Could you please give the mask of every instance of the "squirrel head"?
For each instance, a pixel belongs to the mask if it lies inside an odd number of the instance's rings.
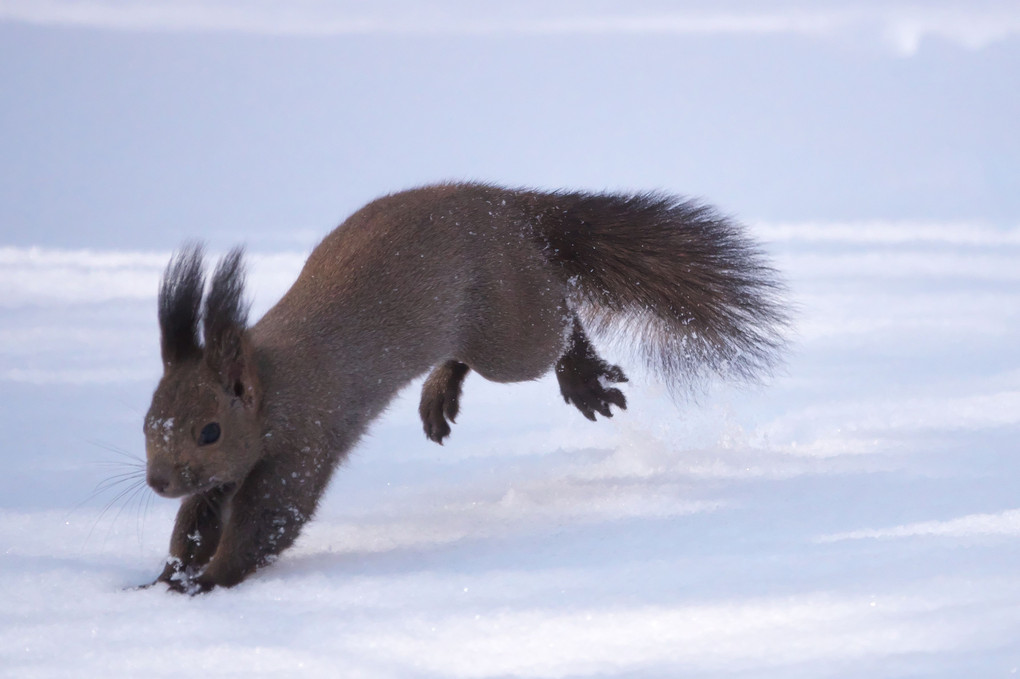
[[[244,274],[242,249],[234,249],[219,262],[204,300],[203,250],[200,245],[189,245],[175,254],[165,270],[159,292],[158,305],[163,372],[144,423],[147,463],[147,483],[163,497],[182,497],[241,481],[261,456],[260,391],[257,368],[247,328],[248,307],[243,300]],[[201,323],[203,338],[198,337]]]

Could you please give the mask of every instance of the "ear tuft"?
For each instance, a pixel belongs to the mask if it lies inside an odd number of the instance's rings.
[[[165,369],[181,361],[200,356],[201,352],[198,335],[198,327],[204,283],[203,268],[203,246],[197,242],[185,245],[173,255],[163,275],[158,296],[158,317],[161,334],[161,351]]]
[[[239,247],[232,250],[220,260],[213,275],[210,289],[205,301],[204,332],[207,345],[214,344],[230,327],[243,330],[247,328],[248,305],[243,298],[245,279],[245,269],[243,261],[244,249]]]
[[[204,326],[205,346],[205,357],[210,367],[219,374],[225,388],[229,391],[246,393],[253,385],[254,375],[246,335],[248,315],[248,304],[243,298],[245,275],[242,248],[236,248],[220,260],[213,275],[211,284],[205,300]]]

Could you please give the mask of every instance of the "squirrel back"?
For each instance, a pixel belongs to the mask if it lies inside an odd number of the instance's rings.
[[[516,190],[481,184],[439,184],[382,197],[353,214],[314,249],[294,285],[254,326],[248,327],[243,295],[244,273],[239,249],[222,260],[203,298],[200,247],[185,248],[169,263],[159,299],[164,371],[145,422],[150,486],[163,495],[184,498],[171,541],[171,556],[159,580],[181,591],[202,591],[216,585],[232,585],[290,545],[316,507],[334,469],[396,393],[413,378],[426,373],[419,410],[427,438],[442,443],[458,413],[462,383],[471,370],[498,383],[531,380],[555,369],[563,398],[591,420],[625,406],[623,370],[602,360],[587,333],[630,340],[647,362],[678,393],[711,374],[748,380],[767,375],[780,356],[786,319],[778,276],[739,225],[697,202],[657,193],[623,195]]]
[[[435,352],[461,358],[487,379],[510,382],[536,378],[552,367],[573,314],[579,315],[586,329],[599,336],[615,336],[633,344],[657,375],[680,391],[711,375],[752,381],[768,375],[782,353],[786,313],[782,302],[783,284],[762,253],[740,225],[699,202],[658,193],[631,194],[545,193],[475,184],[444,184],[402,192],[376,200],[350,217],[315,249],[290,293],[255,327],[291,335],[295,324],[284,318],[300,309],[309,329],[339,342],[353,331],[372,359],[376,348],[399,344],[402,352],[388,360],[413,364],[421,372],[436,364]],[[313,321],[305,312],[310,307],[320,310]]]

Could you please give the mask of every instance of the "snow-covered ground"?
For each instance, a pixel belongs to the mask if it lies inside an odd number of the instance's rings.
[[[0,677],[288,676],[374,678],[1005,677],[1020,673],[1020,167],[1020,11],[1015,0],[658,0],[485,3],[463,0],[359,2],[195,0],[0,0]],[[447,178],[546,188],[664,190],[698,196],[747,221],[788,279],[795,317],[788,362],[771,384],[750,389],[718,384],[685,403],[672,404],[664,387],[638,372],[622,347],[604,351],[628,371],[628,411],[594,425],[563,403],[553,379],[506,387],[469,376],[459,421],[445,447],[429,443],[420,430],[415,384],[399,397],[338,473],[315,520],[290,552],[239,587],[192,598],[135,586],[155,577],[164,557],[177,503],[157,498],[142,485],[142,418],[160,370],[154,295],[170,251],[185,239],[205,239],[213,252],[247,243],[255,314],[265,311],[290,285],[315,241],[352,210],[383,193]]]
[[[554,380],[504,387],[469,378],[459,424],[444,448],[427,442],[419,431],[413,388],[397,401],[336,477],[322,510],[292,551],[239,587],[194,598],[129,588],[154,576],[164,555],[175,504],[139,489],[140,419],[159,368],[152,293],[166,254],[0,249],[0,377],[4,385],[3,429],[8,436],[0,524],[0,667],[10,676],[176,676],[186,667],[221,675],[422,677],[585,676],[1009,676],[1020,668],[1020,509],[1016,439],[1020,431],[1020,268],[1020,232],[962,223],[755,224],[790,281],[798,327],[786,371],[767,387],[749,390],[715,389],[680,407],[670,404],[662,387],[636,374],[628,391],[632,407],[612,420],[591,424],[560,401]],[[296,274],[305,253],[252,257],[256,310],[266,308]]]

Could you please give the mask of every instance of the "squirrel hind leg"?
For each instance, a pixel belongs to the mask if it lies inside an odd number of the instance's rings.
[[[450,422],[454,422],[458,412],[463,382],[470,368],[464,363],[452,360],[440,365],[427,377],[423,385],[419,411],[426,437],[442,446],[443,439],[451,434]]]
[[[608,385],[615,383],[621,383],[629,381],[621,368],[606,362],[600,357],[592,346],[578,320],[575,319],[572,332],[565,352],[555,365],[555,371],[565,403],[574,405],[589,420],[596,421],[595,413],[612,418],[611,404],[626,410],[626,399],[621,390]]]

